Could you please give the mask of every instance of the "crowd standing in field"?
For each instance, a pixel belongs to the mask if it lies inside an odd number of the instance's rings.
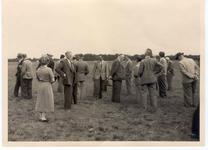
[[[108,63],[103,60],[103,55],[99,54],[99,59],[94,65],[92,72],[92,79],[94,83],[94,89],[92,98],[93,100],[102,99],[102,92],[107,91],[107,86],[110,80],[112,80],[112,97],[111,102],[120,103],[121,90],[122,86],[122,81],[125,79],[127,91],[127,95],[131,97],[132,95],[132,86],[131,80],[133,71],[134,82],[136,93],[136,98],[140,103],[143,109],[147,109],[147,95],[149,91],[150,102],[153,112],[157,112],[157,98],[156,93],[159,88],[159,94],[162,99],[168,99],[167,90],[172,92],[174,88],[172,84],[172,80],[174,75],[174,63],[167,57],[165,57],[165,52],[159,52],[159,55],[153,55],[151,48],[145,51],[145,58],[143,59],[138,55],[136,59],[136,64],[133,68],[132,61],[128,57],[121,53],[118,57],[112,64],[111,70],[109,71]],[[79,60],[72,56],[72,52],[68,50],[65,54],[60,56],[60,60],[55,64],[52,60],[53,55],[50,54],[44,55],[40,58],[38,66],[36,70],[36,75],[39,82],[35,110],[39,112],[39,121],[44,122],[49,122],[45,117],[45,113],[52,112],[54,111],[54,99],[52,85],[58,79],[58,92],[62,93],[64,90],[64,108],[66,111],[72,108],[72,102],[77,105],[77,100],[84,100],[85,96],[85,76],[89,74],[89,67],[87,62],[83,61],[83,54],[77,55]],[[176,59],[179,59],[180,70],[182,75],[182,81],[184,97],[184,107],[195,107],[198,105],[197,111],[199,112],[199,104],[197,104],[198,100],[196,89],[197,82],[199,78],[199,68],[193,59],[184,57],[183,53],[180,52],[176,54]],[[33,79],[32,62],[27,59],[27,55],[19,53],[17,57],[19,61],[18,63],[16,77],[16,82],[14,90],[14,96],[18,97],[19,86],[21,86],[21,97],[25,99],[32,99],[32,81]],[[199,138],[199,126],[195,123],[192,127],[195,135]],[[195,118],[199,118],[199,113],[195,113]],[[126,59],[126,64],[122,63]],[[198,132],[195,131],[197,127]]]

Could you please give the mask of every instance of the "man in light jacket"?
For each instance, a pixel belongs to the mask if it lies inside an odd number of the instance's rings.
[[[196,63],[193,59],[184,57],[183,53],[180,52],[176,54],[176,60],[180,60],[179,64],[180,68],[180,71],[182,75],[182,81],[184,96],[184,106],[187,107],[196,107],[197,105],[197,94],[196,92],[197,84],[199,77],[199,68]]]
[[[97,61],[94,65],[92,73],[92,79],[94,82],[94,89],[93,98],[96,99],[102,99],[102,90],[105,83],[106,85],[106,83],[108,76],[108,64],[107,62],[103,60],[103,55],[100,54],[99,57],[99,61]]]
[[[21,93],[23,94],[21,94],[24,99],[32,99],[32,82],[33,76],[32,63],[31,61],[27,59],[27,55],[25,54],[23,54],[23,58],[24,60],[22,64],[21,73],[22,80],[21,87]]]

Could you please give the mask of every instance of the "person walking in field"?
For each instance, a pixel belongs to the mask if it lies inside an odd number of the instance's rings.
[[[23,99],[32,99],[32,84],[33,76],[32,63],[31,61],[27,59],[27,55],[25,54],[21,55],[23,56],[23,60],[24,60],[22,64],[21,73],[22,80],[21,85],[21,90]]]
[[[73,100],[74,100],[74,104],[77,104],[77,99],[76,82],[76,70],[74,69],[74,65],[72,61],[72,52],[70,51],[68,51],[64,54],[66,55],[66,59],[62,60],[55,70],[60,76],[64,78],[63,82],[64,88],[64,109],[67,110],[71,109],[71,105]]]
[[[105,85],[106,81],[108,77],[108,64],[107,62],[103,60],[103,56],[101,53],[99,56],[99,61],[97,61],[94,65],[92,73],[92,79],[94,82],[94,86],[93,99],[102,99],[102,90]]]
[[[63,79],[56,71],[55,74],[55,78],[57,78],[58,82],[58,87],[57,91],[60,93],[63,93],[63,87],[64,89],[63,84]],[[59,67],[60,61],[64,60],[65,56],[66,55],[61,55],[60,58],[61,59],[57,61],[55,65],[56,65],[55,69],[58,65]]]
[[[89,74],[89,66],[87,62],[83,61],[84,56],[83,54],[79,54],[78,56],[79,60],[74,63],[74,69],[75,67],[77,78],[76,76],[77,80],[77,92],[78,100],[83,100],[85,96],[85,87],[86,89],[85,80],[85,76]]]
[[[142,60],[140,64],[138,75],[141,77],[141,100],[142,106],[143,108],[147,108],[147,94],[149,90],[150,99],[151,107],[152,105],[155,109],[156,111],[157,105],[156,88],[157,75],[155,70],[157,65],[159,70],[161,74],[161,72],[164,68],[164,66],[156,60],[152,58],[151,59],[152,54],[152,50],[151,49],[147,49],[145,52],[145,59]]]
[[[127,95],[131,96],[132,94],[131,80],[132,76],[132,63],[131,59],[127,56],[125,57],[127,61],[125,68],[126,75],[126,79],[125,79],[127,91]]]
[[[158,75],[158,80],[159,90],[159,94],[161,98],[165,98],[166,100],[167,96],[167,88],[166,84],[167,80],[166,76],[167,72],[167,62],[165,58],[164,59],[165,53],[163,52],[159,52],[160,59],[160,63],[162,64],[164,68],[162,72]]]
[[[173,61],[170,60],[169,57],[166,57],[167,65],[167,82],[168,84],[167,91],[172,91],[173,90],[173,86],[172,82],[174,74],[174,65]]]
[[[122,86],[122,80],[125,80],[126,78],[125,70],[123,65],[121,63],[124,59],[124,54],[120,54],[117,59],[113,62],[110,74],[109,79],[112,79],[113,80],[112,89],[112,102],[119,103],[120,103],[120,98]]]
[[[40,64],[41,66],[37,69],[36,73],[37,77],[37,79],[39,82],[37,95],[37,99],[36,103],[35,110],[39,112],[39,121],[44,122],[48,122],[48,121],[45,117],[45,113],[53,112],[54,110],[54,97],[53,93],[52,84],[53,83],[55,82],[54,75],[51,68],[47,67],[47,65],[49,62],[50,61],[49,58],[45,55],[40,58]]]
[[[196,92],[197,84],[199,77],[199,68],[196,63],[193,59],[184,57],[183,53],[179,52],[176,55],[176,60],[180,60],[179,64],[180,68],[180,71],[182,75],[182,81],[184,96],[184,106],[187,107],[192,107],[190,106],[196,107],[197,105],[197,94]]]
[[[140,102],[140,98],[141,88],[141,79],[139,75],[138,76],[139,67],[140,69],[140,64],[141,60],[142,60],[140,56],[137,56],[136,59],[136,64],[134,68],[134,81],[136,92],[136,99],[139,103]]]
[[[17,97],[18,97],[19,89],[20,86],[21,88],[21,69],[23,61],[22,56],[21,52],[20,54],[19,52],[17,56],[18,62],[17,71],[15,75],[16,77],[16,82],[14,90],[14,96]]]

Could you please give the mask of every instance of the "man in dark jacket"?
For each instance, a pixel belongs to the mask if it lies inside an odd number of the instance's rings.
[[[21,68],[23,60],[22,58],[22,54],[20,53],[19,52],[17,56],[18,62],[17,71],[15,75],[16,77],[16,82],[14,90],[14,96],[17,97],[18,97],[19,88],[21,85]]]
[[[151,49],[147,49],[145,52],[145,59],[144,59],[141,61],[139,70],[138,74],[141,78],[141,100],[142,106],[143,108],[147,108],[147,94],[149,90],[150,100],[151,105],[155,108],[156,111],[157,105],[156,88],[157,74],[155,68],[156,70],[156,66],[158,66],[158,71],[162,72],[164,69],[163,65],[153,58],[151,58],[152,54],[152,50]]]
[[[110,74],[109,79],[112,79],[113,80],[112,93],[112,102],[114,102],[119,103],[120,101],[121,90],[122,84],[122,80],[125,80],[126,78],[125,70],[123,65],[121,63],[124,59],[124,55],[122,54],[113,62],[112,67]]]
[[[76,87],[76,69],[75,71],[74,65],[72,61],[72,52],[70,51],[68,51],[64,54],[66,55],[66,59],[62,60],[55,70],[63,79],[64,91],[64,109],[66,110],[71,109],[72,100],[74,100],[74,103],[77,104],[77,91],[75,85]]]
[[[47,65],[47,67],[51,68],[54,73],[54,64],[55,64],[52,59],[53,55],[49,54],[46,55],[49,57],[50,61]],[[40,62],[38,66],[36,69],[36,70],[41,66]]]

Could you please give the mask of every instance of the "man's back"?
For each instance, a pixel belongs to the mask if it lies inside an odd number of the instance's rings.
[[[24,60],[22,66],[22,70],[23,78],[30,79],[34,78],[33,77],[32,62],[29,60]]]
[[[155,73],[155,68],[159,62],[156,62],[158,61],[152,58],[148,57],[142,60],[140,65],[139,74],[141,78],[141,84],[148,84],[155,83],[157,81],[157,77]],[[161,72],[161,67],[160,70]]]
[[[89,72],[89,70],[88,63],[83,61],[77,61],[74,63],[74,67],[76,71],[77,75],[77,81],[85,81],[85,77]]]

